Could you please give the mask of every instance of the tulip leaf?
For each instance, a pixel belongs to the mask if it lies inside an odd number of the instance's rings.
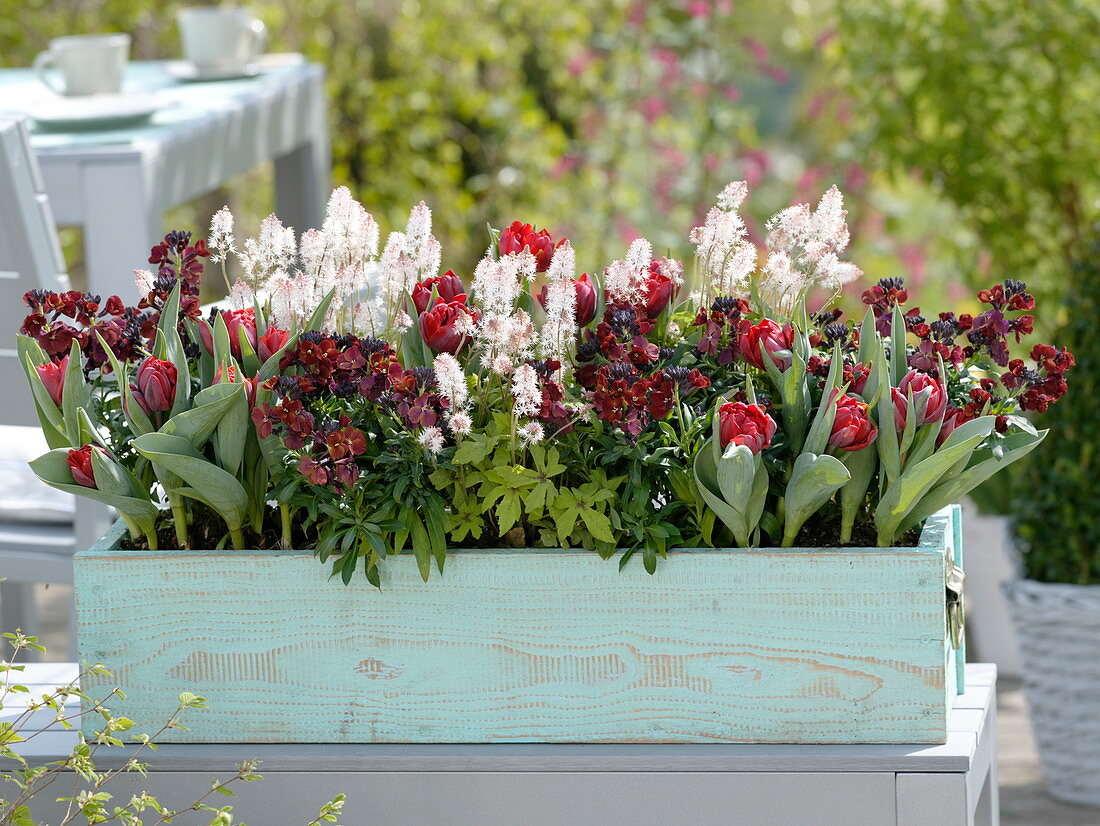
[[[894,408],[888,370],[882,345],[880,340],[877,347],[877,354],[872,370],[879,395],[877,409],[877,425],[880,433],[876,441],[876,447],[887,482],[891,483],[901,474],[901,461],[898,434],[894,416]]]
[[[976,487],[1014,462],[1024,457],[1038,446],[1049,432],[1044,430],[1033,434],[1025,432],[1013,433],[1003,438],[1003,449],[998,459],[991,448],[980,448],[974,452],[970,465],[960,472],[943,476],[944,480],[931,489],[912,510],[905,520],[906,526],[916,525],[934,513],[959,500]]]
[[[240,384],[222,383],[202,390],[194,397],[195,405],[189,410],[174,416],[164,423],[158,432],[162,434],[181,437],[187,440],[196,449],[200,447],[211,437],[222,418],[232,407],[236,399],[244,396],[244,386]]]
[[[80,420],[78,412],[80,408],[91,409],[92,401],[81,368],[81,352],[75,339],[71,345],[68,363],[65,372],[61,406],[65,431],[69,438],[71,446],[75,448],[81,446]]]
[[[697,454],[693,467],[693,471],[697,489],[701,497],[715,515],[730,529],[740,547],[749,547],[762,515],[767,493],[768,477],[759,456],[753,455],[748,446],[729,444],[715,467],[713,451],[705,447]]]
[[[302,331],[319,331],[323,328],[324,320],[335,295],[335,288],[331,288],[321,301],[307,320]]]
[[[784,499],[785,519],[783,545],[790,548],[804,522],[827,502],[831,496],[851,479],[851,475],[843,463],[835,457],[804,452],[795,461]]]
[[[245,325],[241,324],[237,326],[237,333],[238,341],[241,353],[241,366],[247,375],[255,375],[259,370],[261,366],[258,356],[252,344],[248,339],[245,327]]]
[[[217,423],[213,436],[213,444],[218,463],[223,469],[234,476],[238,474],[244,454],[250,424],[247,395],[243,377],[238,373],[237,377],[238,381],[230,384],[238,388],[239,392],[234,395]]]
[[[179,319],[181,299],[182,280],[177,280],[172,290],[163,305],[158,322],[158,330],[165,335],[171,330],[177,329]]]
[[[984,417],[965,423],[949,436],[942,447],[926,459],[907,468],[889,487],[879,502],[875,514],[875,522],[878,533],[878,544],[882,547],[890,547],[895,541],[901,525],[906,521],[906,517],[931,488],[960,460],[969,457],[976,447],[988,436],[993,424],[992,417]]]
[[[51,451],[30,462],[29,466],[39,479],[50,486],[67,493],[91,499],[115,508],[118,512],[125,515],[147,533],[152,531],[159,512],[155,505],[147,499],[138,498],[132,495],[133,488],[127,493],[114,493],[77,484],[73,479],[67,460],[69,448],[60,448]],[[111,460],[93,452],[93,471],[96,475],[97,484],[104,484],[100,479],[100,466],[105,463],[116,464]],[[124,490],[117,482],[116,476],[112,470],[109,483],[114,490]]]
[[[107,345],[103,338],[97,333],[101,345],[107,355],[109,362],[116,377],[116,381],[122,401],[122,408],[123,414],[131,430],[138,436],[155,430],[153,424],[144,410],[137,401],[128,383],[128,374],[126,365],[121,364],[113,352]]]
[[[907,365],[905,339],[906,332],[905,321],[900,304],[894,304],[890,333],[891,341],[890,364],[890,373],[891,385],[898,386],[907,372]]]
[[[806,439],[804,450],[811,453],[820,454],[825,452],[835,419],[837,406],[836,402],[839,395],[843,361],[839,340],[834,346],[830,366],[822,393],[819,407]]]
[[[161,466],[184,481],[188,487],[177,487],[174,492],[202,501],[221,515],[231,531],[239,531],[247,518],[248,493],[236,478],[208,460],[186,439],[178,436],[161,433],[152,433],[136,438],[133,443],[136,450],[156,465]]]
[[[37,342],[27,336],[17,335],[17,353],[28,380],[39,421],[48,445],[52,448],[71,446],[65,427],[63,415],[53,400],[36,368],[51,362]]]
[[[842,451],[839,458],[849,471],[851,478],[840,490],[839,496],[842,518],[842,529],[848,532],[854,523],[878,464],[877,452],[873,447],[869,446],[857,451]]]
[[[216,316],[213,327],[213,357],[215,365],[224,365],[229,364],[236,365],[236,361],[233,359],[228,328],[223,313],[219,312]]]

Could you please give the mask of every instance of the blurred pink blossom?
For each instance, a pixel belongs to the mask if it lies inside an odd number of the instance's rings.
[[[668,103],[665,99],[654,96],[648,96],[639,101],[637,109],[642,113],[647,122],[651,124],[661,116],[667,113],[669,108]]]

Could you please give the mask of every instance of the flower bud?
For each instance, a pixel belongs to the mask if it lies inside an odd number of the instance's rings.
[[[729,402],[719,407],[719,428],[720,446],[724,448],[731,443],[747,446],[755,456],[770,445],[777,428],[776,423],[760,405],[737,402]]]

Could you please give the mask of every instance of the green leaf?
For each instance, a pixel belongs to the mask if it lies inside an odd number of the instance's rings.
[[[412,543],[412,547],[421,577],[426,582],[429,578],[431,568],[432,552],[430,538],[423,522],[418,518],[416,514],[412,514],[407,521],[409,531]]]
[[[841,461],[832,456],[803,453],[795,460],[791,478],[787,486],[784,500],[785,508],[785,520],[783,546],[791,547],[805,521],[825,504],[835,492],[850,480],[850,473]]]
[[[106,353],[116,378],[118,389],[123,401],[122,406],[123,414],[132,432],[136,435],[143,435],[155,429],[148,416],[138,403],[128,383],[128,374],[126,366],[120,363],[115,355],[102,337],[97,333],[101,346]]]
[[[586,527],[595,539],[604,542],[615,542],[615,537],[611,529],[611,525],[609,519],[605,514],[590,507],[584,507],[580,509],[580,516]]]
[[[886,548],[892,545],[906,517],[931,488],[938,482],[953,465],[969,456],[974,450],[991,432],[994,424],[994,417],[989,416],[969,421],[960,426],[950,435],[941,448],[926,459],[907,468],[888,488],[878,504],[875,517],[879,545]]]
[[[918,524],[929,516],[945,507],[958,501],[976,487],[1014,462],[1024,457],[1038,446],[1049,432],[1045,430],[1033,434],[1025,432],[1015,433],[1006,436],[1000,458],[996,457],[991,449],[980,449],[975,452],[972,464],[960,473],[945,475],[944,480],[929,491],[913,508],[904,521],[906,527]]]
[[[238,389],[236,396],[230,403],[217,423],[212,440],[218,464],[227,472],[235,476],[239,473],[251,428],[246,391],[243,375],[238,370],[237,381],[233,383]]]
[[[159,433],[184,438],[196,448],[200,448],[211,436],[224,416],[239,402],[247,406],[244,384],[222,383],[205,389],[196,394],[192,408],[169,419],[160,428]]]
[[[140,527],[143,532],[150,532],[160,511],[147,498],[143,499],[133,495],[122,493],[110,493],[97,489],[85,487],[74,482],[67,460],[69,448],[57,448],[30,462],[29,466],[39,479],[52,487],[70,494],[86,497],[113,507]],[[93,472],[98,473],[95,456],[93,456]],[[112,470],[112,479],[116,476]]]
[[[239,531],[247,517],[248,501],[247,491],[236,478],[201,455],[186,438],[160,433],[151,433],[136,438],[133,443],[136,450],[156,465],[164,468],[187,483],[188,488],[178,488],[177,492],[203,502],[220,514],[232,531]]]
[[[54,402],[35,368],[51,361],[39,344],[30,337],[20,334],[17,338],[17,355],[28,379],[39,420],[48,444],[51,448],[72,446],[65,431],[63,414]]]
[[[71,344],[69,359],[65,373],[61,408],[64,422],[65,433],[69,438],[69,444],[74,448],[82,446],[81,437],[80,418],[78,412],[79,408],[92,409],[92,400],[85,381],[81,367],[81,352],[75,340]]]

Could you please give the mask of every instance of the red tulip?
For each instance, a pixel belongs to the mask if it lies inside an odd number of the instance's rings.
[[[101,449],[90,444],[86,444],[80,448],[69,451],[66,458],[73,478],[76,483],[82,486],[93,488],[97,488],[92,461],[92,451],[97,450],[102,455],[106,457],[106,452]]]
[[[579,277],[572,280],[576,295],[575,319],[578,327],[583,327],[590,323],[595,317],[597,295],[595,286],[590,277],[586,272]],[[547,286],[543,286],[536,297],[541,307],[545,308],[547,293]]]
[[[221,366],[219,365],[214,374],[212,384],[216,385],[222,383],[238,383],[238,368],[234,365],[229,365],[224,378]],[[256,387],[258,383],[258,375],[251,378],[245,377],[241,383],[245,385],[245,391],[250,412],[254,406],[256,394]]]
[[[788,324],[781,328],[775,321],[766,318],[754,325],[747,320],[741,321],[738,340],[738,346],[741,357],[750,364],[758,369],[764,370],[764,364],[761,352],[761,345],[772,361],[782,372],[788,369],[792,362],[791,351],[793,347],[794,333],[792,325]]]
[[[59,362],[51,361],[35,368],[51,398],[59,407],[62,403],[64,379],[69,357],[65,355]]]
[[[456,322],[465,316],[476,320],[476,315],[465,303],[465,297],[461,300],[445,301],[441,298],[437,299],[435,305],[428,310],[420,314],[418,322],[422,338],[429,348],[436,353],[447,353],[456,354],[462,349],[468,338],[467,334],[456,329]]]
[[[201,318],[196,320],[202,345],[208,355],[213,355],[213,339],[211,326],[206,319]]]
[[[543,273],[549,268],[554,250],[564,239],[556,245],[548,231],[544,229],[536,232],[532,225],[523,223],[517,220],[502,231],[499,241],[499,250],[502,255],[522,252],[526,247],[536,259],[536,270]]]
[[[238,310],[222,311],[222,317],[226,324],[229,335],[230,346],[232,354],[237,360],[241,360],[242,356],[240,338],[238,329],[244,329],[245,337],[255,351],[257,343],[255,312],[252,308]]]
[[[135,375],[135,384],[130,385],[134,396],[146,414],[171,410],[176,394],[177,369],[173,363],[148,356],[139,366]]]
[[[940,447],[957,427],[965,421],[962,414],[962,411],[949,404],[948,406],[936,440],[936,446]]]
[[[461,281],[452,271],[448,270],[444,275],[432,277],[415,285],[411,291],[411,295],[417,314],[423,313],[428,307],[432,296],[433,286],[439,297],[448,302],[455,300],[465,295],[465,289]]]
[[[878,433],[877,428],[867,415],[868,405],[852,396],[842,395],[836,401],[836,412],[831,433],[828,440],[830,445],[849,451],[863,450],[874,442]]]
[[[261,362],[265,362],[285,345],[289,339],[290,335],[289,331],[283,330],[269,326],[265,334],[256,338],[256,352]]]
[[[891,393],[894,409],[895,426],[900,431],[905,429],[908,416],[908,393],[911,389],[915,404],[923,397],[925,401],[923,418],[915,424],[920,426],[930,422],[941,421],[947,408],[947,393],[940,382],[927,374],[911,370],[905,375],[897,388],[892,388]]]
[[[720,444],[723,449],[730,443],[747,446],[755,456],[770,445],[777,428],[776,423],[760,405],[737,402],[729,402],[719,407],[719,428]]]
[[[656,259],[651,262],[645,282],[645,304],[643,308],[648,318],[655,319],[670,304],[678,289],[678,285],[667,272],[670,262],[666,259]]]

